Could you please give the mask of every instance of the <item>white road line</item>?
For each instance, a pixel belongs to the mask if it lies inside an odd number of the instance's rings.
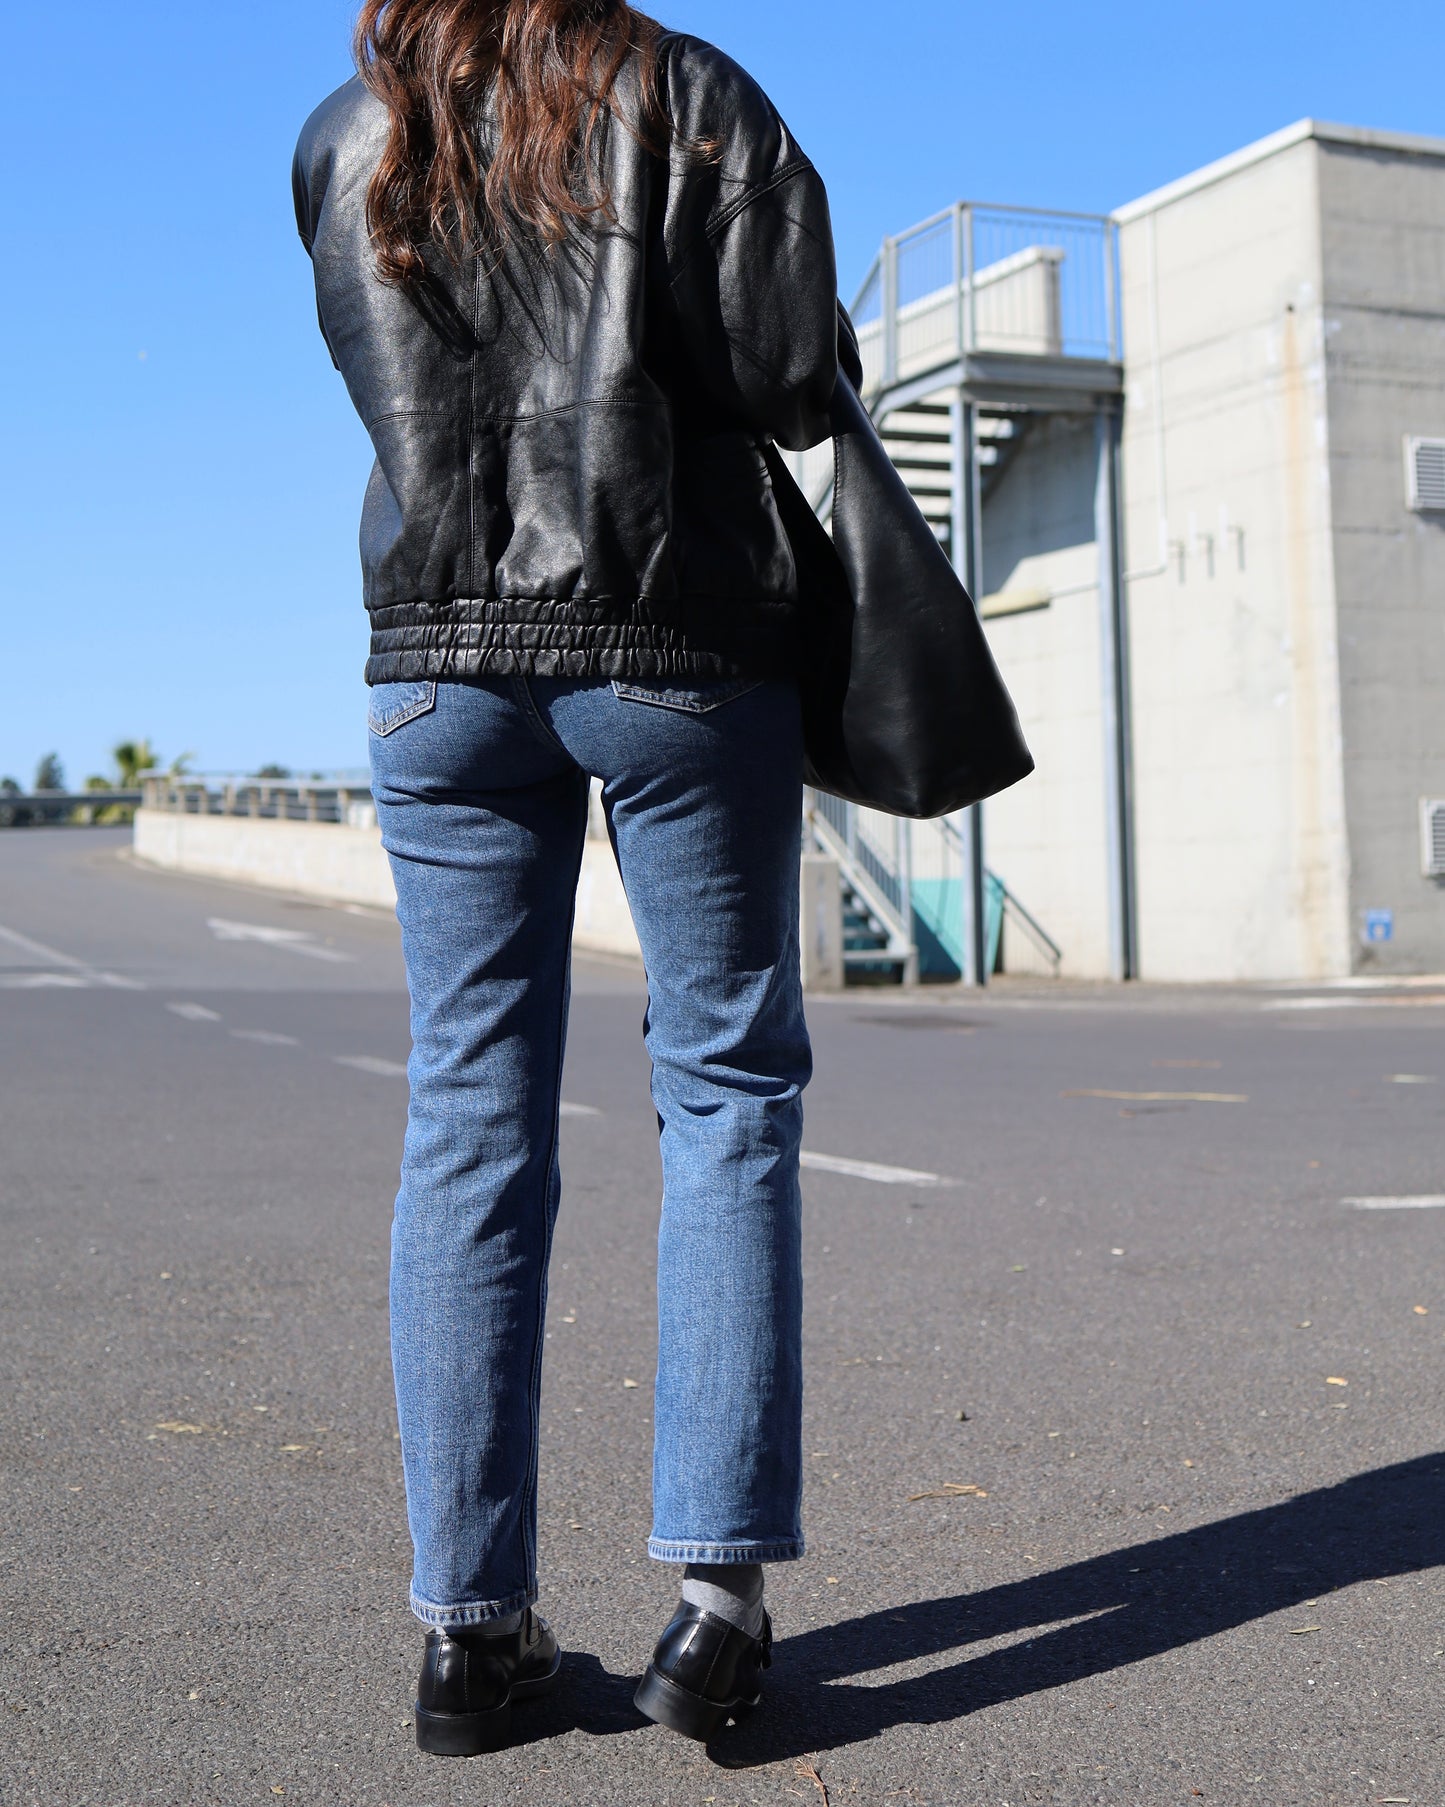
[[[0,989],[87,989],[90,985],[88,978],[72,973],[50,973],[0,974]]]
[[[1262,1003],[1261,1008],[1267,1011],[1302,1011],[1336,1009],[1349,1009],[1369,1007],[1375,1000],[1349,996],[1326,996],[1291,999],[1273,999]]]
[[[207,920],[207,926],[219,942],[251,942],[273,947],[302,956],[333,963],[352,963],[355,957],[342,951],[321,945],[307,932],[214,918]]]
[[[1336,1009],[1437,1009],[1445,1006],[1445,995],[1429,994],[1425,995],[1334,996],[1268,1000],[1260,1006],[1265,1011],[1306,1011]]]
[[[301,1045],[297,1038],[280,1033],[261,1030],[230,1030],[230,1034],[233,1038],[265,1046],[276,1046],[297,1047]]]
[[[199,1023],[208,1023],[219,1022],[223,1020],[220,1014],[202,1005],[195,1003],[185,1002],[181,1003],[168,1003],[166,1007],[168,1011],[184,1020]]]
[[[140,982],[91,967],[86,962],[37,942],[18,932],[0,925],[0,940],[46,965],[75,976],[81,985],[96,985],[118,989],[141,991],[146,988]],[[37,986],[48,982],[44,975],[35,975],[31,983]]]
[[[335,1057],[336,1063],[354,1070],[382,1077],[406,1077],[407,1071],[405,1064],[369,1056]]]
[[[1374,1211],[1393,1210],[1445,1209],[1445,1194],[1434,1195],[1359,1197],[1346,1197],[1340,1201],[1343,1205],[1357,1209]]]
[[[804,1151],[801,1156],[801,1165],[806,1169],[831,1173],[889,1185],[907,1185],[924,1188],[947,1187],[957,1183],[947,1177],[929,1172]]]
[[[396,1078],[407,1078],[408,1069],[405,1064],[370,1056],[341,1056],[334,1058],[336,1063],[354,1070],[381,1077]],[[562,1117],[583,1118],[598,1118],[604,1114],[596,1108],[564,1101],[559,1108]],[[259,1039],[262,1032],[255,1032],[250,1038]],[[276,1039],[266,1036],[267,1040]]]

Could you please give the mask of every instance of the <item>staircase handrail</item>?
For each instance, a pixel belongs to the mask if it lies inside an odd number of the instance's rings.
[[[1014,917],[1052,964],[1056,973],[1062,964],[1063,951],[1038,921],[997,874],[989,870],[986,875],[988,882],[997,888],[1006,912]],[[969,845],[955,821],[950,818],[942,818],[939,825],[960,851],[966,854]]]
[[[914,938],[898,910],[850,849],[847,842],[813,804],[808,803],[806,817],[815,841],[821,850],[837,860],[845,878],[887,932],[889,938],[887,952],[890,957],[908,959],[916,953]]]

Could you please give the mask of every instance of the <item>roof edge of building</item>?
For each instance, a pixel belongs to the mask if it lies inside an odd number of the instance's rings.
[[[1355,148],[1445,159],[1445,139],[1435,137],[1337,124],[1305,118],[1115,209],[1111,216],[1116,224],[1126,224],[1229,177],[1234,174],[1309,139]]]

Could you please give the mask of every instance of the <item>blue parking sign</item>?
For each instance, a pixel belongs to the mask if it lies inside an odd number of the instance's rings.
[[[1363,939],[1366,944],[1390,943],[1394,937],[1394,918],[1393,911],[1388,909],[1373,909],[1364,911],[1363,932]]]

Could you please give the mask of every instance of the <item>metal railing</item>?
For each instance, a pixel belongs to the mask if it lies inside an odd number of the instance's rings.
[[[844,881],[885,936],[885,946],[844,956],[859,963],[897,966],[905,983],[916,982],[918,969],[912,889],[912,822],[864,810],[842,799],[810,788],[805,794],[805,830],[814,845],[837,860]]]
[[[44,791],[32,792],[0,790],[0,828],[55,825],[90,825],[107,812],[132,809],[143,801],[141,790],[116,789],[76,792]]]
[[[375,827],[375,807],[367,781],[360,777],[273,780],[249,777],[156,776],[145,779],[143,802],[146,809],[178,814],[337,824],[355,827]]]
[[[884,243],[852,305],[865,369],[865,392],[875,392],[910,376],[976,350],[1118,362],[1120,345],[1117,226],[1106,216],[961,202]]]
[[[953,818],[913,821],[893,817],[811,789],[806,793],[805,825],[813,845],[837,859],[843,879],[873,915],[887,936],[887,947],[847,957],[867,964],[892,963],[909,983],[920,977],[945,978],[964,968],[963,905],[968,856],[965,838]],[[1006,884],[993,872],[985,873],[988,957],[991,971],[997,959],[1004,921],[1010,921],[1058,975],[1063,951]]]

